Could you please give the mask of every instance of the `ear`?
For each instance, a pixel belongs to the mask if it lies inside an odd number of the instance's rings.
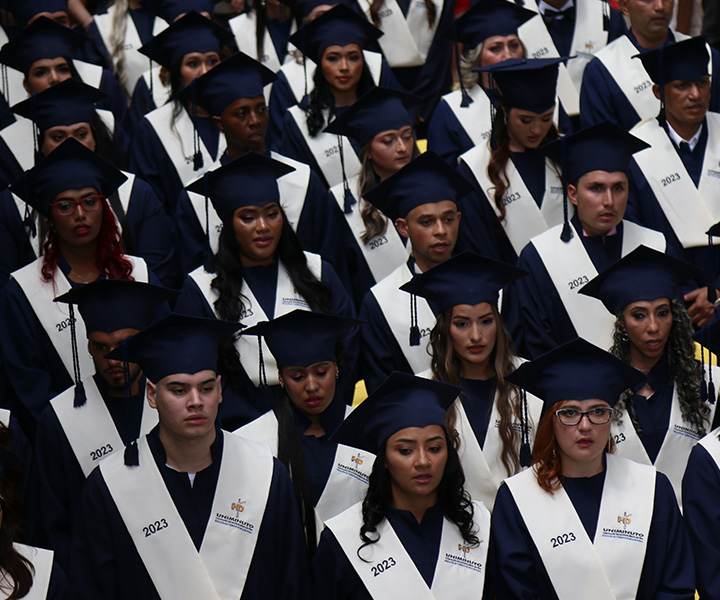
[[[157,386],[153,383],[148,380],[146,386],[146,392],[148,400],[148,403],[151,408],[157,409],[157,404],[156,400],[157,396]]]
[[[409,231],[408,227],[407,220],[403,218],[399,218],[395,221],[395,225],[400,235],[406,238],[409,238]]]
[[[618,6],[620,11],[624,16],[629,17],[629,12],[627,6],[627,0],[618,0]]]
[[[222,123],[222,120],[220,116],[212,116],[211,118],[213,123],[217,128],[220,132],[224,133],[224,127]]]
[[[660,89],[658,84],[654,84],[652,88],[653,93],[655,97],[659,100],[660,98]]]
[[[218,400],[218,404],[222,403],[223,399],[222,392],[222,386],[221,375],[218,374],[217,376],[218,394],[219,398]]]
[[[30,94],[31,94],[29,87],[27,83],[27,79],[25,77],[23,80],[23,86],[27,93]]]
[[[567,194],[570,201],[574,206],[577,206],[577,189],[574,185],[570,184],[568,184],[567,189]]]

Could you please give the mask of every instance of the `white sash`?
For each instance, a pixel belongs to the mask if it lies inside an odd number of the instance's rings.
[[[148,91],[152,93],[152,99],[155,106],[157,108],[164,106],[170,99],[172,90],[170,86],[164,84],[160,78],[161,67],[157,66],[153,66],[153,68],[145,71],[142,76],[146,84]]]
[[[265,54],[261,57],[257,55],[256,16],[254,10],[237,16],[230,19],[228,23],[233,34],[239,50],[244,53],[254,58],[274,72],[280,70],[282,66],[268,29],[265,27],[263,43],[263,50]]]
[[[69,307],[66,303],[54,303],[54,298],[71,290],[71,285],[60,269],[56,267],[52,282],[45,282],[41,272],[43,259],[39,259],[11,274],[21,288],[34,312],[69,374],[73,374],[73,364],[71,347]],[[133,265],[132,276],[137,281],[148,282],[147,266],[143,259],[126,255]],[[94,373],[95,369],[89,353],[78,351],[78,360],[81,374]],[[76,334],[78,340],[85,340],[87,336],[84,322],[76,309]]]
[[[458,90],[442,96],[442,100],[446,102],[470,139],[475,146],[487,143],[490,139],[492,130],[491,113],[491,103],[487,95],[479,84],[466,91],[473,101],[468,107],[462,107],[462,93]]]
[[[196,171],[193,164],[193,138],[195,129],[187,110],[183,108],[172,126],[173,102],[162,106],[144,116],[154,129],[158,138],[176,170],[180,179],[184,186],[196,179],[211,167],[215,163],[200,136],[199,140],[200,151],[203,159],[203,167]],[[224,135],[220,135],[218,145],[218,158],[226,150],[226,140]]]
[[[0,408],[0,424],[4,425],[6,427],[10,427],[11,413],[12,412],[8,409]]]
[[[720,469],[720,439],[717,438],[720,433],[720,428],[717,428],[702,438],[698,443],[699,445],[703,446],[710,455],[719,469]]]
[[[683,419],[677,392],[677,385],[673,390],[670,419],[667,430],[654,464],[657,469],[668,477],[674,489],[679,506],[682,508],[682,480],[692,448],[701,437],[694,426]],[[616,454],[639,463],[647,465],[653,465],[636,431],[628,414],[624,414],[620,424],[616,421],[612,420],[611,433],[616,444]],[[711,426],[716,408],[716,404],[704,403],[710,412],[705,420],[706,429]],[[705,366],[713,369],[713,381],[720,381],[720,368]]]
[[[241,293],[245,307],[239,320],[248,328],[262,321],[271,320],[296,309],[310,310],[308,303],[297,292],[285,267],[281,263],[278,268],[278,276],[274,315],[267,316],[248,285],[243,281]],[[235,341],[243,368],[256,387],[260,385],[258,344],[256,336],[241,336]],[[205,271],[201,266],[189,275],[195,282],[211,309],[215,312],[214,302],[218,298],[210,285],[215,275]],[[268,385],[279,385],[278,369],[276,361],[263,338],[262,343],[265,370]],[[321,257],[315,254],[304,252],[310,271],[321,280]]]
[[[297,105],[287,110],[292,116],[311,153],[316,161],[329,186],[332,187],[342,182],[342,167],[340,157],[339,139],[342,141],[346,176],[349,178],[359,174],[362,168],[356,153],[346,136],[339,136],[335,134],[320,132],[314,137],[310,136],[306,119],[306,113]],[[328,116],[326,109],[325,122],[327,122]]]
[[[606,599],[629,600],[635,599],[644,561],[653,511],[656,473],[656,469],[611,455],[606,455],[607,469],[594,541],[590,540],[565,489],[561,487],[551,495],[539,487],[534,469],[528,469],[506,481],[550,578],[559,599],[588,600]]]
[[[562,182],[552,160],[545,158],[545,194],[540,208],[536,203],[512,160],[508,160],[505,169],[509,185],[503,200],[506,211],[506,217],[501,223],[513,248],[518,255],[531,239],[553,227],[563,223],[563,205]],[[469,150],[460,157],[472,171],[488,202],[494,213],[500,216],[494,199],[495,185],[490,181],[487,170],[492,155],[488,143],[483,143]]]
[[[103,476],[127,529],[160,597],[164,600],[176,600],[180,598],[200,598],[208,600],[235,600],[241,596],[254,551],[268,498],[273,470],[273,459],[267,448],[223,431],[224,441],[222,461],[212,508],[200,551],[198,552],[166,487],[145,438],[138,441],[139,466],[124,466],[122,453],[100,464]],[[143,502],[138,502],[138,493],[141,489]],[[227,557],[233,557],[230,564]]]
[[[0,65],[0,70],[4,71],[6,74],[8,82],[7,89],[1,88],[6,99],[8,106],[12,106],[28,98],[29,95],[23,84],[25,79],[24,74],[20,71],[5,65]]]
[[[375,297],[386,321],[404,356],[408,362],[413,373],[421,372],[430,367],[430,357],[427,351],[430,333],[436,322],[436,318],[426,299],[421,297],[417,297],[417,321],[420,332],[420,346],[410,346],[410,310],[412,295],[400,290],[400,287],[412,279],[412,274],[406,263],[401,265],[388,276],[371,288],[371,292]]]
[[[93,378],[90,376],[83,379],[87,402],[82,406],[77,408],[73,407],[75,386],[70,388],[51,400],[51,405],[70,444],[86,479],[102,460],[116,452],[125,448],[107,407]],[[158,423],[157,411],[151,408],[144,398],[140,434],[144,436]],[[123,402],[123,398],[117,398],[116,402]]]
[[[612,344],[612,333],[615,316],[610,313],[598,299],[583,295],[578,293],[579,289],[597,275],[597,271],[585,249],[580,239],[578,232],[573,229],[573,236],[567,244],[560,239],[561,224],[532,239],[534,245],[559,295],[578,336],[583,338],[602,348],[609,348]],[[665,239],[661,233],[637,225],[623,219],[622,257],[626,255],[641,244],[657,250],[661,252],[665,252]]]
[[[684,248],[708,246],[708,238],[705,232],[710,224],[720,220],[720,128],[720,114],[708,112],[707,117],[708,137],[699,189],[695,185],[667,133],[655,119],[650,119],[633,128],[633,133],[652,146],[637,153],[633,157],[645,176],[664,214]],[[715,237],[715,243],[720,243],[720,238]]]
[[[378,41],[383,54],[392,68],[410,67],[418,67],[424,65],[429,50],[434,38],[443,8],[444,1],[437,2],[437,15],[432,25],[428,24],[427,8],[424,0],[411,0],[406,18],[395,0],[385,0],[379,13],[380,23],[379,27],[384,34]],[[366,16],[371,23],[370,8],[373,0],[362,0],[360,4]]]
[[[345,219],[376,283],[380,281],[389,275],[403,263],[407,261],[408,255],[407,250],[392,222],[388,221],[385,233],[376,236],[365,242],[361,239],[366,229],[361,213],[361,201],[352,206],[352,213],[344,214],[344,188],[342,182],[330,190],[344,215]],[[358,189],[359,176],[355,176],[347,182],[351,191]]]
[[[27,171],[33,167],[35,163],[35,148],[34,133],[35,125],[32,121],[19,115],[15,115],[16,121],[0,131],[0,136],[15,159],[23,171]]]
[[[128,11],[125,17],[126,23],[126,28],[124,42],[124,69],[127,74],[127,80],[124,87],[128,95],[131,95],[138,80],[149,67],[149,59],[138,51],[143,45],[133,19]],[[107,12],[93,17],[109,55],[111,53],[113,25],[118,6],[114,4],[108,8]],[[153,37],[162,32],[169,25],[163,20],[156,16],[153,25]]]
[[[100,89],[104,72],[103,67],[75,59],[72,60],[73,64],[82,82],[97,89]]]
[[[52,572],[54,551],[30,546],[18,543],[13,543],[14,549],[31,562],[34,569],[34,574],[32,580],[32,585],[27,595],[23,596],[23,600],[46,600],[48,596],[49,586]]]
[[[278,454],[278,422],[274,412],[270,410],[261,416],[233,431],[233,434],[238,435],[242,437],[262,444],[268,447],[275,458]]]
[[[357,550],[362,542],[358,534],[362,525],[361,502],[326,523],[343,549],[346,557],[357,573],[372,598],[411,598],[415,600],[434,600],[478,598],[482,596],[485,579],[485,564],[488,545],[490,517],[484,505],[478,502],[473,502],[475,528],[480,542],[478,547],[472,548],[462,538],[456,525],[444,517],[440,545],[431,590],[427,585],[387,519],[383,519],[377,527],[379,538],[377,542],[362,549],[358,558]]]

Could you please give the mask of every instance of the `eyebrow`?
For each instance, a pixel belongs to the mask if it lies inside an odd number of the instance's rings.
[[[417,444],[419,440],[413,439],[399,439],[394,442],[397,443],[402,443]],[[424,441],[429,442],[439,440],[443,440],[444,438],[445,437],[439,435],[433,437],[426,440]]]

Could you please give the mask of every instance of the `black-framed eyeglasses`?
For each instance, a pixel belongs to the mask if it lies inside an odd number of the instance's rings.
[[[609,407],[599,407],[586,411],[582,411],[572,408],[564,408],[553,411],[563,425],[570,426],[575,426],[581,423],[583,417],[587,417],[590,423],[595,425],[599,425],[608,423],[612,417],[614,409]]]
[[[57,214],[61,216],[71,216],[76,212],[78,205],[82,206],[83,210],[87,212],[92,212],[97,210],[101,207],[104,200],[104,196],[100,194],[93,194],[84,197],[78,200],[72,199],[61,199],[51,204]]]

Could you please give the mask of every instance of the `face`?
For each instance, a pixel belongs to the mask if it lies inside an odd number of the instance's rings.
[[[221,378],[214,371],[205,370],[192,374],[176,374],[167,376],[155,384],[148,382],[147,391],[149,406],[157,409],[161,432],[177,439],[191,440],[205,437],[213,432],[219,404],[222,400]]]
[[[103,213],[102,205],[97,210],[89,211],[85,210],[82,205],[78,204],[73,214],[66,216],[59,215],[55,207],[51,207],[50,218],[55,228],[60,243],[72,246],[81,246],[94,243],[98,237],[102,223]],[[59,202],[65,200],[81,200],[89,196],[98,195],[98,190],[90,186],[81,188],[66,190],[56,195],[53,202]]]
[[[70,27],[70,23],[68,13],[65,11],[46,11],[35,14],[28,23],[28,25],[36,20],[41,17],[45,17],[56,22],[57,23],[66,27]]]
[[[125,385],[123,362],[104,358],[104,356],[116,348],[128,337],[137,333],[137,329],[122,329],[110,333],[99,331],[89,332],[88,337],[88,350],[93,360],[95,367],[95,372],[100,375],[107,384],[110,396],[123,398]],[[137,364],[129,363],[130,379],[130,385],[134,385],[139,379],[141,372],[140,368]]]
[[[73,138],[81,143],[89,149],[94,152],[96,148],[96,144],[90,123],[78,123],[68,126],[58,126],[48,129],[45,133],[42,142],[42,149],[44,156],[50,153],[68,138]]]
[[[484,302],[474,305],[460,305],[453,307],[450,325],[450,335],[455,353],[463,364],[463,372],[466,377],[473,372],[479,372],[478,368],[488,367],[492,370],[491,357],[496,344],[497,324],[493,309],[489,303]]]
[[[687,81],[679,80],[671,82],[665,85],[665,105],[666,117],[671,124],[690,127],[698,126],[702,123],[709,108],[710,102],[711,79],[709,74],[694,81]]]
[[[252,98],[240,98],[227,106],[219,117],[212,117],[220,131],[225,134],[229,146],[237,156],[251,150],[264,153],[265,147],[265,136],[269,119],[269,111],[263,95]]]
[[[508,135],[510,139],[510,148],[514,151],[522,151],[526,149],[532,149],[536,148],[540,145],[552,126],[554,107],[541,114],[515,108],[512,108],[507,111],[507,117]]]
[[[217,52],[213,51],[209,52],[194,52],[184,55],[180,67],[180,72],[184,86],[188,86],[195,79],[206,73],[220,63],[220,58]]]
[[[552,415],[553,421],[553,430],[559,449],[563,466],[563,472],[571,470],[573,466],[581,466],[600,461],[605,448],[608,442],[612,419],[602,425],[593,425],[585,415],[578,425],[570,426],[562,424],[556,415]],[[602,400],[589,399],[580,401],[571,400],[555,404],[550,410],[565,409],[573,409],[584,412],[597,408],[608,408],[609,404]]]
[[[249,206],[240,208],[235,211],[233,218],[233,225],[236,241],[240,254],[242,265],[246,267],[268,265],[274,263],[274,255],[280,241],[283,223],[283,219],[279,206],[275,201],[262,207]]]
[[[568,185],[568,198],[576,206],[578,217],[586,233],[591,236],[604,236],[619,224],[625,213],[628,195],[628,182],[627,175],[622,172],[593,171],[582,176],[576,186]]]
[[[659,359],[664,351],[672,328],[673,320],[669,298],[660,298],[650,301],[639,301],[631,303],[623,310],[622,319],[630,344],[631,359],[635,356],[655,360]]]
[[[622,13],[630,18],[631,26],[633,32],[637,36],[651,39],[665,36],[667,32],[672,16],[674,4],[674,0],[619,0],[619,6]]]
[[[411,126],[407,125],[401,129],[384,131],[376,135],[370,142],[368,157],[372,162],[373,169],[380,179],[384,180],[406,165],[411,161],[415,145],[414,133]]]
[[[280,380],[289,398],[295,407],[305,415],[311,418],[321,414],[325,411],[334,398],[337,367],[335,362],[324,361],[305,367],[285,367],[280,372]]]
[[[514,58],[522,58],[524,55],[524,49],[516,33],[506,36],[491,36],[485,39],[482,44],[482,49],[478,58],[477,67],[483,67],[488,66]],[[481,72],[482,84],[485,88],[489,87],[488,80],[489,77],[487,73]]]
[[[423,271],[450,258],[456,244],[460,219],[460,214],[454,201],[447,200],[423,204],[410,211],[405,218],[397,219],[396,224],[397,228],[401,235],[410,239],[413,255],[419,268]]]
[[[350,92],[355,90],[361,78],[364,62],[363,54],[359,45],[354,43],[343,46],[333,45],[326,48],[323,53],[321,63],[322,72],[332,92],[343,93]]]
[[[69,63],[64,57],[51,58],[41,59],[33,63],[28,72],[23,84],[28,93],[33,94],[43,91],[56,84],[71,78],[72,75]]]
[[[438,425],[431,425],[423,428],[414,427],[402,429],[390,437],[386,444],[386,467],[391,478],[391,487],[394,506],[399,507],[420,498],[437,498],[437,489],[443,477],[447,460],[447,443],[444,429]]]

